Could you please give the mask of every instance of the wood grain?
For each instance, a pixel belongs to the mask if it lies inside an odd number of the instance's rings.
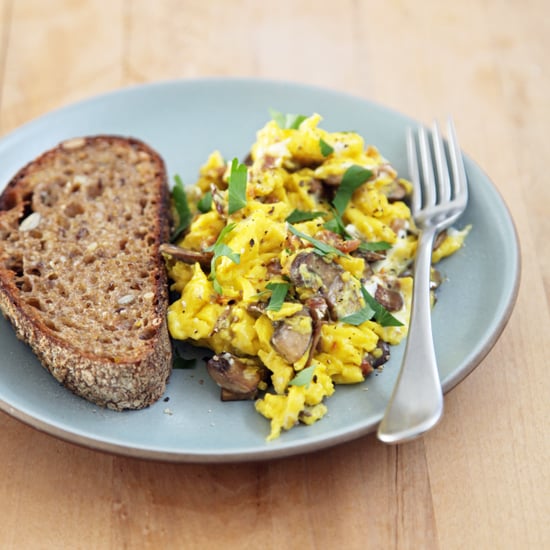
[[[343,0],[280,0],[277,5],[249,0],[51,0],[0,0],[0,131],[2,135],[37,116],[70,102],[127,85],[170,79],[210,76],[254,76],[308,83],[345,91],[382,103],[425,122],[453,113],[463,148],[486,170],[511,210],[521,242],[523,271],[517,306],[501,338],[479,367],[445,398],[445,415],[440,425],[421,440],[393,447],[380,444],[373,435],[317,453],[260,463],[215,465],[158,463],[100,453],[52,438],[0,413],[0,545],[1,549],[68,548],[339,548],[460,549],[464,548],[539,549],[550,547],[550,484],[548,422],[550,344],[550,198],[546,162],[550,155],[550,71],[550,18],[544,0],[439,2]]]

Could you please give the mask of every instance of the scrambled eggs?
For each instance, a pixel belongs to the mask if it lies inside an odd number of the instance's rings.
[[[357,384],[389,358],[389,345],[396,345],[406,336],[412,289],[410,267],[416,251],[417,231],[406,201],[411,192],[411,184],[401,178],[375,147],[365,145],[361,135],[348,132],[329,133],[319,127],[321,116],[296,117],[276,115],[260,130],[245,163],[225,161],[219,152],[212,153],[202,168],[197,183],[186,191],[191,222],[170,250],[165,252],[173,289],[181,295],[169,306],[168,325],[173,338],[209,348],[215,353],[207,369],[222,389],[222,399],[255,399],[255,409],[272,423],[268,439],[273,439],[299,423],[312,424],[327,413],[325,400],[334,393],[336,384]],[[448,231],[434,252],[434,262],[454,252],[463,244],[466,231]]]

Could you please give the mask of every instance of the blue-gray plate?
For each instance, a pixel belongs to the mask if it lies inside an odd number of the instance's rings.
[[[376,428],[390,395],[400,363],[402,346],[395,348],[384,370],[360,385],[340,386],[327,402],[329,414],[313,426],[299,426],[268,443],[269,422],[255,412],[252,402],[220,402],[218,389],[209,378],[201,361],[193,368],[173,371],[164,397],[146,410],[119,413],[98,408],[64,389],[48,374],[25,344],[17,340],[10,324],[0,317],[0,409],[48,434],[89,447],[130,456],[181,462],[224,462],[267,459],[314,451],[365,435]],[[164,157],[170,175],[180,174],[186,183],[194,183],[200,166],[215,148],[227,158],[244,157],[255,139],[256,132],[269,118],[270,107],[282,112],[323,115],[322,127],[330,131],[353,130],[363,135],[366,142],[375,145],[406,178],[405,127],[415,123],[413,119],[358,97],[299,84],[251,79],[205,79],[156,83],[127,88],[74,104],[33,120],[0,140],[0,190],[22,166],[67,137],[111,133],[137,137],[149,143]],[[458,226],[473,224],[464,249],[439,264],[445,278],[433,315],[434,336],[443,390],[449,391],[480,363],[499,337],[511,313],[516,298],[520,274],[519,244],[513,222],[497,189],[474,161],[464,158],[470,185],[470,203]]]

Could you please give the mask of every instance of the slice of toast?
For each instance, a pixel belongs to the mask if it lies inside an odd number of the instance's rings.
[[[171,369],[172,350],[166,323],[167,285],[165,270],[159,247],[169,236],[169,193],[164,162],[158,154],[145,144],[135,139],[112,136],[94,136],[68,140],[37,158],[19,171],[0,196],[0,309],[15,328],[18,337],[29,344],[42,363],[58,381],[78,395],[98,405],[118,410],[142,408],[154,402],[163,394]]]

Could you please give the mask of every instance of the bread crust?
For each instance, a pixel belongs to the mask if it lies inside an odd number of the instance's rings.
[[[166,312],[168,304],[166,271],[158,247],[169,238],[169,194],[165,165],[158,153],[138,139],[107,135],[98,135],[69,140],[46,152],[20,170],[0,195],[0,309],[15,328],[16,335],[30,346],[45,368],[61,383],[76,394],[98,405],[117,410],[143,408],[158,400],[165,390],[172,363],[172,347],[167,329]],[[128,219],[117,224],[115,205],[117,195],[111,190],[106,191],[108,185],[123,185],[128,192],[120,201]],[[105,288],[108,277],[103,271],[115,265],[115,279]],[[60,170],[66,163],[73,172],[60,177]],[[90,223],[88,209],[92,210],[98,224]],[[46,204],[57,192],[56,205]],[[76,296],[75,288],[83,288],[83,296]],[[63,297],[63,291],[67,286],[71,295]],[[90,253],[93,244],[97,253],[94,257]],[[135,183],[141,186],[138,192],[132,187]],[[77,334],[87,343],[80,345]],[[142,275],[133,279],[133,270]],[[97,251],[100,237],[104,245]],[[93,292],[88,289],[95,280]],[[116,291],[121,298],[112,297]]]

